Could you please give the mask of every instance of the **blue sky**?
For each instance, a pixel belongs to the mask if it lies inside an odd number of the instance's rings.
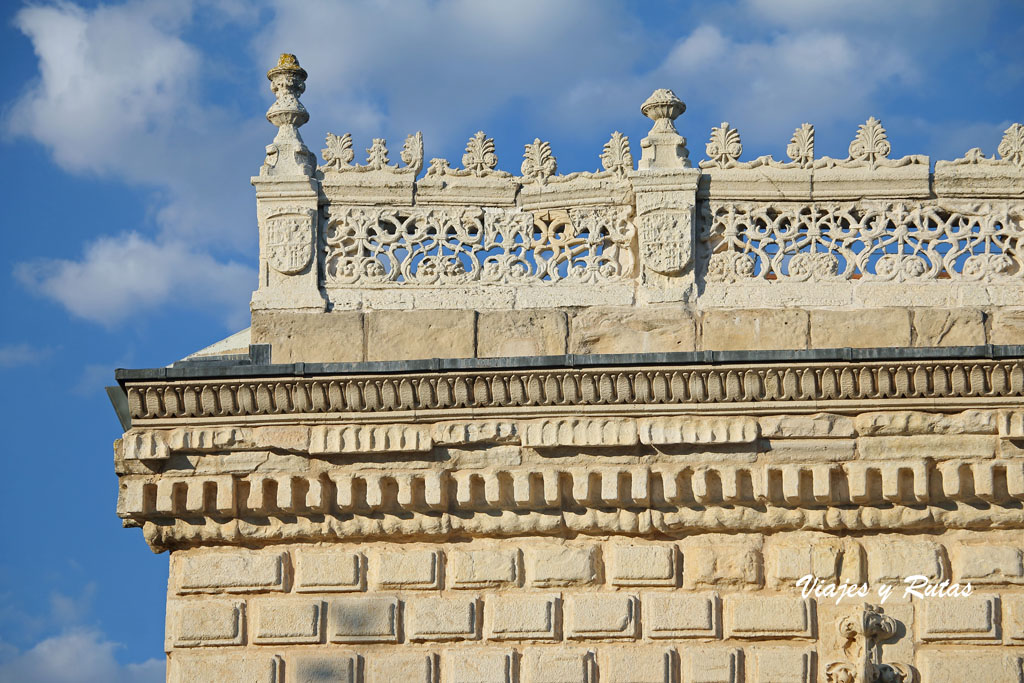
[[[639,3],[587,0],[328,2],[206,2],[5,3],[0,68],[7,84],[0,114],[4,248],[0,250],[0,373],[6,454],[0,494],[4,549],[0,557],[0,681],[162,681],[162,637],[167,557],[150,554],[138,530],[122,530],[114,513],[116,491],[111,445],[120,429],[101,387],[113,382],[112,368],[161,366],[244,327],[256,265],[255,201],[247,179],[257,172],[274,130],[262,116],[272,100],[264,74],[281,51],[295,52],[310,75],[304,101],[312,116],[302,135],[317,153],[327,132],[352,132],[358,150],[383,134],[395,157],[407,133],[423,130],[427,159],[442,155],[457,164],[467,139],[480,128],[495,138],[500,168],[518,173],[523,146],[537,137],[550,141],[561,172],[597,169],[602,145],[614,129],[629,135],[636,155],[648,125],[638,106],[655,87],[671,87],[689,108],[677,123],[695,160],[702,158],[711,127],[727,120],[741,132],[746,160],[769,152],[782,159],[792,130],[805,121],[816,124],[816,154],[843,157],[859,123],[873,115],[884,121],[895,156],[921,154],[954,159],[976,145],[992,155],[1004,129],[1024,115],[1024,2],[739,0],[716,3],[669,0]]]

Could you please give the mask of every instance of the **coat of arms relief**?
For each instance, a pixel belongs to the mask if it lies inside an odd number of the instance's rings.
[[[286,275],[294,275],[304,270],[310,262],[313,252],[314,221],[315,213],[313,209],[305,207],[276,207],[266,213],[264,218],[265,232],[265,252],[267,261],[274,270]]]

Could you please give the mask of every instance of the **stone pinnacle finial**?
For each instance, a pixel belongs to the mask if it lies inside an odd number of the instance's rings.
[[[642,156],[638,164],[639,170],[686,168],[691,167],[685,138],[679,135],[674,125],[673,121],[685,111],[686,105],[669,89],[657,89],[641,106],[641,112],[655,122],[648,136],[641,141]]]
[[[267,111],[266,118],[279,129],[273,143],[267,147],[266,160],[260,171],[260,176],[312,176],[315,165],[315,160],[299,135],[298,128],[309,120],[309,114],[298,98],[304,92],[307,72],[301,68],[294,54],[281,54],[276,66],[266,73],[276,100]]]

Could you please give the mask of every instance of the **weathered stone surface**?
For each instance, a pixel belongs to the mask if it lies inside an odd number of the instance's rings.
[[[289,598],[287,599],[258,599],[253,601],[253,642],[259,644],[299,644],[320,642],[324,614],[323,605],[319,600],[302,600]]]
[[[674,546],[636,545],[616,545],[606,548],[605,552],[608,559],[608,573],[611,584],[618,586],[676,586],[679,578],[678,563],[678,552]]]
[[[526,553],[529,580],[532,585],[542,588],[590,584],[596,582],[598,575],[596,552],[593,547],[578,548],[555,546],[542,546],[537,548],[529,548]]]
[[[334,598],[328,602],[328,615],[329,641],[335,643],[399,642],[399,602],[396,598],[373,596]]]
[[[815,638],[815,604],[813,600],[803,600],[787,595],[769,597],[751,595],[733,594],[725,597],[724,616],[727,636],[744,639],[781,638]]]
[[[587,308],[574,315],[569,322],[570,330],[569,353],[594,354],[660,352],[692,351],[696,349],[696,326],[694,317],[680,306],[633,308]]]
[[[404,360],[434,358],[468,358],[474,356],[475,316],[474,311],[443,310],[418,310],[414,311],[370,311],[365,314],[366,336],[366,360]]]
[[[772,439],[781,438],[791,439],[808,438],[838,438],[851,437],[855,434],[853,420],[847,416],[825,413],[821,413],[813,415],[787,415],[763,416],[759,418],[760,430],[763,437]]]
[[[1016,309],[1007,308],[995,310],[992,316],[990,337],[989,342],[995,344],[1024,344],[1024,309]]]
[[[477,321],[477,357],[501,357],[555,355],[566,353],[566,347],[568,336],[568,325],[565,312],[558,310],[515,310],[496,312],[480,312]]]
[[[500,549],[452,550],[448,556],[452,588],[463,589],[510,587],[519,584],[522,578],[520,551],[516,549]]]
[[[558,595],[532,594],[522,595],[497,595],[487,601],[487,605],[490,624],[488,637],[493,640],[558,640],[561,635],[561,600]]]
[[[199,601],[189,600],[169,605],[169,621],[175,623],[174,647],[195,647],[241,645],[245,643],[246,632],[245,625],[246,614],[245,603],[241,601]]]
[[[913,323],[914,345],[919,347],[964,346],[982,345],[986,343],[985,318],[983,311],[976,309],[955,309],[949,310],[920,308],[913,310]]]
[[[999,607],[999,597],[988,595],[972,595],[968,597],[962,597],[923,601],[922,628],[922,639],[926,641],[992,641],[998,639]]]
[[[638,637],[638,615],[639,601],[633,596],[618,593],[574,594],[566,601],[566,629],[567,637],[574,640],[627,639]]]
[[[655,639],[700,638],[714,638],[721,636],[721,617],[719,596],[715,593],[700,593],[650,592],[642,595],[643,619],[647,637]]]
[[[475,639],[479,637],[480,623],[480,605],[477,599],[471,596],[441,597],[439,596],[411,597],[405,604],[405,617],[406,635],[410,641],[451,641]]]
[[[359,591],[365,587],[365,558],[361,553],[325,550],[307,550],[296,553],[296,567],[295,590],[299,592],[348,592]]]
[[[709,350],[802,349],[807,348],[809,341],[809,317],[807,311],[791,309],[776,310],[762,309],[758,310],[709,310],[704,313],[701,322],[701,348]]]
[[[445,651],[442,656],[445,683],[475,683],[480,682],[513,683],[517,662],[515,653],[510,649],[490,648],[472,648],[467,647]]]
[[[242,551],[223,552],[186,555],[177,564],[176,573],[179,578],[179,593],[281,591],[285,589],[288,567],[288,556],[282,553]]]
[[[881,346],[892,347],[902,347],[911,345],[911,334],[910,311],[903,309],[866,309],[864,310],[811,310],[810,315],[810,340],[811,348],[839,348],[843,347],[868,348]]]
[[[268,310],[252,312],[252,344],[271,344],[271,360],[275,363],[314,362],[356,362],[365,360],[363,337],[363,314],[357,311],[301,312]]]

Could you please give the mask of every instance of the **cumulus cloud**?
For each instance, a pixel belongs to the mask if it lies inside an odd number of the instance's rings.
[[[260,63],[270,63],[279,52],[297,52],[311,77],[305,101],[313,116],[307,138],[321,139],[324,122],[349,130],[362,140],[384,133],[396,139],[423,129],[428,155],[461,155],[461,148],[482,123],[506,111],[528,125],[537,122],[545,126],[528,135],[544,135],[551,123],[566,130],[590,126],[593,112],[583,112],[569,120],[551,116],[555,101],[584,79],[600,74],[626,76],[645,50],[639,23],[620,3],[590,0],[525,0],[517,2],[466,0],[410,0],[403,2],[335,2],[328,0],[311,0],[301,3],[273,0],[274,18],[252,42]],[[526,140],[496,140],[500,153],[503,145],[519,159]],[[327,29],[337,40],[308,41],[308,36]]]
[[[29,38],[38,57],[39,79],[15,101],[5,121],[9,134],[30,137],[46,147],[60,166],[69,172],[110,177],[153,191],[157,206],[155,217],[162,232],[202,243],[238,246],[250,243],[254,225],[244,218],[252,215],[252,200],[250,192],[229,192],[225,178],[241,182],[258,169],[262,150],[272,130],[257,112],[234,112],[210,100],[203,90],[216,67],[205,69],[205,56],[180,36],[194,18],[191,3],[141,1],[86,10],[72,4],[29,6],[15,14],[14,24]]]
[[[243,327],[248,298],[256,283],[255,268],[232,262],[220,263],[207,253],[195,251],[180,241],[161,242],[150,240],[136,233],[127,233],[114,237],[103,237],[89,244],[81,260],[43,259],[20,265],[15,272],[16,277],[25,285],[58,301],[77,316],[109,326],[114,325],[139,312],[163,304],[226,311],[229,325]]]
[[[93,629],[74,629],[57,636],[46,638],[24,652],[19,652],[13,647],[4,648],[5,656],[0,662],[0,680],[27,683],[157,683],[165,680],[165,665],[163,660],[151,659],[141,663],[119,664],[114,656],[119,645],[106,639],[102,633]]]
[[[118,237],[103,236],[86,245],[82,259],[22,263],[15,272],[21,282],[62,304],[71,314],[112,326],[139,312],[174,303],[216,309],[236,324],[254,286],[253,269],[213,257],[214,250],[251,250],[255,234],[252,197],[243,180],[257,169],[268,127],[255,112],[244,118],[204,98],[204,55],[180,36],[195,16],[191,2],[164,3],[147,0],[85,9],[71,3],[26,6],[15,15],[14,25],[30,39],[38,59],[39,77],[13,104],[4,122],[8,134],[31,138],[45,146],[57,164],[72,174],[110,177],[149,192],[158,237],[143,237],[133,231]],[[217,13],[223,23],[245,14],[239,11]],[[139,216],[140,229],[148,217]]]

